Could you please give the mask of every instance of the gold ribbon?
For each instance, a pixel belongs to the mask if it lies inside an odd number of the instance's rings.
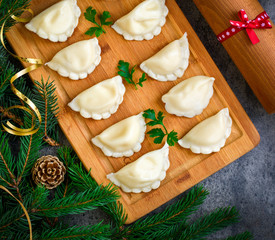
[[[23,106],[17,105],[7,108],[6,111],[14,109],[20,109],[30,114],[33,120],[31,128],[23,129],[15,126],[9,121],[2,123],[4,130],[11,134],[21,136],[25,136],[34,134],[38,131],[42,121],[41,115],[38,109],[32,101],[17,89],[15,87],[13,83],[17,79],[26,74],[38,68],[43,65],[43,61],[40,59],[29,58],[21,57],[9,51],[5,45],[4,40],[4,27],[6,22],[9,17],[13,18],[16,22],[20,22],[24,23],[30,21],[33,16],[33,11],[30,9],[21,9],[23,10],[18,10],[9,15],[2,24],[0,36],[1,42],[3,46],[7,51],[11,55],[22,62],[34,64],[22,70],[14,75],[10,80],[11,88],[14,94],[29,106],[29,108]],[[31,16],[27,18],[21,18],[14,15],[17,12],[21,12],[24,11],[30,12]],[[39,123],[36,128],[35,120],[37,116]],[[3,115],[0,119],[2,120]]]
[[[17,201],[21,206],[25,214],[29,225],[30,235],[30,240],[32,240],[32,227],[30,218],[27,211],[22,202],[15,197],[8,189],[1,185],[0,184],[0,189],[1,189],[5,191]]]

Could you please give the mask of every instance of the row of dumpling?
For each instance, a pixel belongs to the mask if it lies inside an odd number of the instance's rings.
[[[148,192],[159,187],[162,180],[166,177],[166,172],[170,165],[169,158],[169,146],[167,143],[160,149],[146,153],[132,163],[128,164],[115,173],[110,173],[107,176],[113,183],[122,188],[123,192],[132,192],[136,193],[143,192]],[[146,124],[141,112],[140,114],[129,117],[111,126],[92,139],[93,143],[102,150],[105,155],[115,157],[132,156],[136,152],[140,151],[142,142],[144,141],[146,129]],[[190,148],[192,152],[197,153],[209,154],[213,152],[217,152],[225,145],[226,139],[230,136],[232,121],[229,115],[228,109],[224,108],[215,115],[204,120],[191,129],[183,138],[178,141],[179,145],[185,148]]]
[[[161,28],[165,23],[168,10],[165,4],[165,0],[145,0],[136,7],[129,13],[115,22],[112,27],[119,33],[123,35],[126,40],[148,40],[161,33]],[[81,12],[77,4],[76,0],[63,0],[50,7],[32,19],[26,26],[30,30],[36,33],[41,37],[55,42],[59,41],[64,42],[72,35],[77,25]],[[92,73],[101,60],[101,49],[96,38],[88,40],[83,40],[75,43],[63,49],[56,54],[51,61],[46,64],[52,69],[58,72],[61,76],[68,77],[74,80],[86,78],[88,74]],[[172,42],[155,55],[145,61],[140,65],[141,69],[154,79],[161,81],[174,80],[178,77],[182,76],[188,65],[189,51],[186,34],[180,39]]]
[[[165,24],[168,11],[167,7],[165,5],[165,0],[145,0],[137,6],[129,13],[116,21],[112,27],[127,40],[149,40],[161,33],[161,27]],[[62,0],[43,11],[31,20],[26,26],[26,28],[38,34],[41,38],[48,39],[53,42],[65,42],[69,36],[70,38],[78,24],[78,21],[81,14],[81,10],[77,5],[77,0]]]

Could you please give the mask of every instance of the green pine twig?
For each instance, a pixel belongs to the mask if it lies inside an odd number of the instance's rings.
[[[20,227],[25,227],[27,231],[29,227],[27,222],[23,219],[25,217],[25,213],[23,211],[21,206],[17,204],[15,207],[11,208],[2,215],[0,221],[0,230],[4,229],[7,230],[9,229],[11,225],[13,225],[11,229],[12,230],[16,225],[19,229],[23,229]],[[36,208],[41,204],[46,202],[49,194],[48,190],[42,187],[36,187],[34,191],[30,192],[24,196],[23,204],[27,210],[30,216],[32,216],[32,219],[42,219],[37,215],[32,215],[32,210]]]
[[[19,125],[22,126],[23,124],[22,120],[13,113],[9,111],[1,106],[0,107],[0,114],[3,114],[3,117],[13,121],[14,122]]]
[[[42,147],[41,148],[42,143],[41,136],[39,133],[28,136],[23,136],[20,138],[21,142],[19,153],[17,157],[17,170],[18,174],[17,181],[17,185],[21,182],[22,178],[30,175],[31,171],[32,168],[34,164],[39,157],[39,151],[40,151]],[[25,122],[29,120],[26,116]]]
[[[229,207],[225,208],[222,208],[218,209],[211,213],[199,219],[192,224],[188,225],[181,233],[180,237],[177,239],[182,240],[193,240],[202,239],[209,235],[230,225],[234,223],[238,222],[239,218],[238,212],[235,207]]]
[[[43,231],[41,236],[40,236],[39,240],[50,240],[69,239],[73,239],[77,240],[88,239],[102,240],[106,240],[111,238],[110,226],[108,225],[103,225],[101,221],[100,223],[90,226],[84,226],[60,227],[50,228]]]
[[[6,183],[8,185],[14,187],[14,186],[16,182],[15,180],[16,178],[14,172],[15,174],[15,165],[16,167],[14,156],[13,156],[8,142],[9,140],[7,134],[0,131],[0,179]]]
[[[253,238],[253,236],[250,232],[246,231],[245,232],[234,236],[231,236],[223,240],[252,240]]]
[[[119,232],[123,230],[124,228],[123,226],[127,220],[128,216],[121,203],[122,202],[117,201],[117,202],[112,203],[99,207],[106,213],[107,213],[112,220],[112,227],[116,229],[116,232]]]
[[[32,100],[36,106],[37,106],[40,111],[42,119],[41,125],[40,129],[43,134],[43,140],[52,146],[57,146],[60,144],[55,140],[52,138],[58,139],[58,133],[57,129],[58,123],[57,118],[59,110],[58,104],[57,101],[57,97],[55,94],[56,86],[55,88],[54,82],[49,80],[49,77],[45,82],[42,76],[41,78],[41,82],[35,81],[34,93],[32,97]],[[49,136],[53,136],[53,138],[51,137]]]
[[[197,210],[199,206],[203,203],[208,193],[202,186],[198,186],[193,188],[183,199],[172,205],[166,208],[163,212],[159,213],[147,218],[139,220],[132,225],[128,227],[123,230],[123,237],[128,238],[128,237],[133,238],[135,237],[140,238],[145,236],[149,239],[160,239],[168,236],[177,230],[177,224],[185,224],[191,214]]]
[[[10,0],[1,0],[0,3],[0,26],[2,26],[2,25],[6,19],[7,19],[4,30],[4,32],[8,31],[16,22],[15,20],[11,18],[6,18],[11,14],[16,14],[14,15],[18,17],[23,13],[23,9],[27,8],[29,6],[30,0],[18,0],[14,1]],[[17,11],[16,13],[14,12]]]
[[[89,189],[84,191],[77,194],[75,193],[65,197],[61,199],[56,199],[49,201],[45,204],[41,204],[38,209],[33,210],[34,213],[48,217],[58,217],[71,214],[77,214],[82,213],[88,210],[92,210],[100,206],[108,204],[117,200],[119,196],[117,194],[115,190],[109,185],[105,187],[99,186],[95,189]]]

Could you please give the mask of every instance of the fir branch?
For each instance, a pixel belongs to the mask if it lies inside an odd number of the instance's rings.
[[[68,170],[68,174],[71,180],[71,184],[75,186],[78,190],[84,191],[88,189],[94,189],[98,187],[98,185],[96,181],[91,177],[90,172],[89,170],[88,174],[83,168],[82,164],[79,164],[75,163],[76,157],[73,153],[72,149],[66,146],[65,146],[58,149],[58,155],[60,159],[64,162],[67,167]],[[119,202],[115,202],[99,207],[104,211],[112,218],[114,225],[115,226],[119,228],[125,223],[127,219],[127,215],[123,208],[122,204]],[[60,188],[64,188],[64,184],[61,184]],[[60,192],[58,195],[60,196]],[[59,191],[59,189],[56,190]]]
[[[73,239],[77,240],[88,239],[102,240],[106,240],[111,238],[110,226],[108,225],[103,225],[101,221],[100,223],[90,226],[85,226],[77,227],[75,226],[66,228],[62,228],[58,227],[51,229],[51,228],[46,230],[42,232],[42,234],[39,239],[40,240],[50,240],[69,239]]]
[[[35,162],[39,157],[39,151],[42,147],[42,143],[40,134],[37,133],[30,136],[24,136],[20,138],[21,143],[20,148],[20,150],[18,156],[17,170],[19,175],[17,181],[17,185],[19,184],[23,176],[24,177],[30,175],[31,171],[32,168]],[[25,121],[25,122],[29,121],[29,120],[26,116]]]
[[[43,203],[47,201],[47,197],[49,193],[50,192],[46,189],[42,187],[36,187],[35,191],[31,192],[27,195],[24,196],[24,200],[22,202],[29,214],[32,219],[40,219],[39,215],[31,215],[31,210],[38,207],[41,203]],[[14,225],[16,222],[21,221],[21,225],[22,224],[22,218],[25,217],[25,213],[23,212],[22,207],[18,204],[17,203],[16,207],[6,211],[1,217],[0,222],[0,230],[4,228],[7,232],[9,226]],[[25,223],[27,229],[28,229],[28,225],[26,221],[23,221],[23,223]]]
[[[65,165],[69,167],[73,166],[77,157],[75,153],[73,151],[71,147],[65,146],[61,146],[63,147],[58,148],[57,154],[58,154],[59,159],[63,161],[64,164],[65,162]]]
[[[5,179],[0,175],[0,185],[4,185],[5,187],[5,183],[6,184],[11,187],[15,186],[13,185]]]
[[[184,223],[188,220],[188,218],[192,213],[198,209],[198,206],[202,204],[208,194],[208,193],[202,186],[198,186],[193,188],[183,199],[172,205],[168,207],[162,212],[155,215],[154,216],[139,220],[132,225],[124,229],[124,233],[126,238],[131,237],[142,237],[146,236],[148,238],[161,238],[168,235],[169,228],[174,228],[175,224]]]
[[[59,159],[63,162],[65,167],[67,170],[68,172],[69,167],[73,165],[76,157],[73,153],[72,149],[66,146],[65,146],[58,148],[58,155]],[[65,176],[65,181],[60,185],[56,188],[56,197],[59,198],[63,198],[68,194],[74,193],[73,192],[73,186],[72,182],[69,177],[69,174],[67,173]]]
[[[23,125],[23,124],[22,120],[13,113],[9,111],[8,111],[4,108],[1,106],[0,107],[0,113],[1,113],[4,115],[2,116],[8,118],[16,123],[21,126]]]
[[[42,119],[41,126],[41,128],[43,132],[43,140],[52,146],[57,146],[60,144],[55,140],[53,139],[48,135],[53,135],[56,140],[58,138],[57,132],[58,133],[57,129],[56,129],[58,124],[57,117],[59,108],[58,107],[57,101],[57,97],[55,93],[56,88],[53,81],[50,82],[49,77],[46,83],[43,78],[42,76],[41,81],[42,82],[35,81],[34,95],[32,96],[32,100],[36,106],[37,106],[40,111]]]
[[[0,72],[2,75],[4,68],[3,70],[3,66],[5,66],[9,63],[8,62],[9,55],[5,48],[1,45],[0,46]],[[7,40],[6,42],[5,37],[4,35],[4,42],[6,46],[7,42]],[[0,84],[0,88],[1,90],[1,86]],[[1,2],[0,4],[1,6]]]
[[[124,209],[122,204],[118,201],[117,202],[105,205],[100,208],[111,217],[112,221],[113,225],[112,223],[113,228],[116,228],[116,232],[122,231],[124,229],[123,225],[124,225],[128,217],[128,216]]]
[[[10,81],[11,77],[17,73],[18,71],[14,66],[9,63],[4,63],[0,71],[0,104],[1,108],[5,110],[9,107],[16,105],[22,105],[22,103],[20,99],[13,93],[10,87]],[[21,77],[20,80],[16,81],[14,84],[19,91],[24,93],[27,97],[31,97],[31,91],[28,87],[26,83],[26,79],[23,77]],[[20,118],[22,123],[25,114],[24,111],[19,110],[17,109],[13,109],[12,112],[6,113],[7,117],[10,117],[10,120],[16,120],[17,123],[20,123]],[[0,47],[0,58],[2,57],[2,53],[1,49],[4,49]]]
[[[17,22],[13,19],[7,17],[11,14],[13,14],[18,17],[23,13],[23,9],[27,8],[29,6],[30,0],[1,0],[0,3],[0,26],[2,26],[2,25],[6,19],[7,19],[4,30],[4,32],[8,31],[10,27],[11,27]]]
[[[16,182],[15,181],[15,177],[14,173],[15,169],[15,161],[13,156],[12,155],[11,150],[9,146],[7,134],[0,131],[0,173],[2,181],[4,178],[6,183],[10,183],[7,185],[12,185],[14,186]]]
[[[229,237],[223,240],[252,240],[253,238],[253,236],[250,232],[246,231],[245,232],[234,236]]]
[[[76,160],[77,157],[73,152],[71,148],[65,146],[58,149],[58,155],[61,160],[68,166],[67,171],[73,185],[78,189],[82,191],[84,191],[88,189],[95,189],[99,186],[95,180],[91,177],[90,172],[91,170],[88,172],[84,169],[82,163],[77,163]]]
[[[68,173],[72,181],[72,184],[76,187],[81,190],[92,189],[96,189],[98,186],[97,182],[91,177],[90,173],[91,169],[89,172],[86,172],[83,168],[81,164],[79,164],[75,163],[74,165],[70,166],[69,165]],[[116,187],[113,188],[116,189]]]
[[[36,214],[40,214],[49,217],[57,217],[66,215],[71,214],[77,214],[82,213],[88,210],[91,210],[103,205],[116,201],[119,196],[117,194],[110,185],[103,188],[99,186],[95,189],[90,189],[82,192],[78,194],[74,194],[65,197],[61,199],[57,199],[46,202],[48,203],[41,204],[40,208],[33,210]]]
[[[196,240],[203,239],[207,236],[232,224],[238,222],[239,219],[238,212],[233,206],[232,208],[228,207],[226,208],[221,208],[203,217],[196,221],[192,224],[188,226],[182,231],[180,237],[177,239],[182,240]]]

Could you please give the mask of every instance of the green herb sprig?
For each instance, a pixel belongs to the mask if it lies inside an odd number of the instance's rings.
[[[118,69],[121,71],[118,71],[118,74],[126,80],[129,84],[133,84],[134,85],[136,90],[138,89],[137,86],[138,84],[141,87],[143,87],[143,82],[145,82],[147,80],[146,75],[147,74],[143,73],[141,79],[140,77],[137,83],[133,80],[133,74],[135,71],[136,64],[132,69],[130,69],[130,65],[129,63],[122,60],[120,60],[118,65]]]
[[[112,24],[114,22],[110,21],[107,21],[107,19],[111,17],[110,13],[108,11],[104,11],[102,15],[99,17],[100,21],[100,24],[96,22],[95,18],[97,13],[95,9],[94,10],[91,6],[87,8],[85,13],[84,14],[85,18],[89,21],[97,25],[96,27],[92,27],[88,29],[89,30],[85,32],[85,34],[91,36],[94,34],[98,37],[103,33],[107,33],[106,32],[103,28],[103,26],[108,26]]]
[[[154,143],[159,144],[161,144],[162,141],[165,136],[167,136],[167,142],[169,146],[174,146],[176,142],[178,142],[177,132],[176,132],[173,130],[170,132],[169,133],[163,122],[164,117],[163,112],[159,111],[156,118],[156,114],[154,110],[152,109],[148,109],[144,111],[143,116],[145,118],[153,120],[147,123],[148,126],[153,126],[160,125],[163,127],[164,131],[160,128],[155,128],[147,132],[147,135],[148,133],[150,137],[154,138]]]

